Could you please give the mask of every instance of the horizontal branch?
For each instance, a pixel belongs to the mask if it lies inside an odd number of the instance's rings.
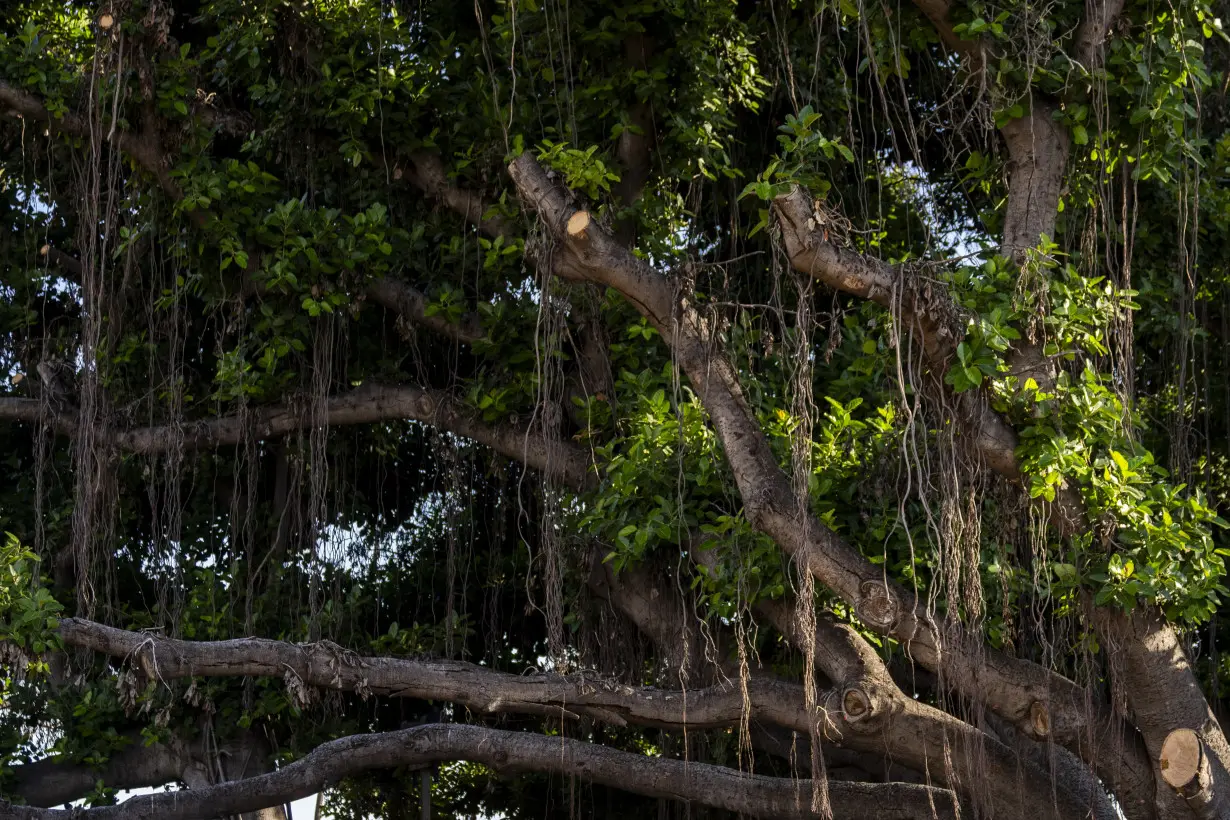
[[[417,420],[481,443],[508,457],[524,463],[572,487],[583,488],[594,482],[588,450],[571,443],[552,439],[531,432],[526,425],[490,425],[476,418],[473,412],[446,392],[403,386],[368,385],[327,400],[326,425],[331,426],[355,425],[402,419]],[[311,427],[312,420],[306,406],[299,409],[278,405],[254,408],[246,417],[238,415],[198,420],[187,420],[179,424],[110,431],[111,443],[119,450],[144,454],[163,452],[177,448],[197,449],[240,444],[249,433],[258,438],[270,438]],[[0,420],[37,422],[44,412],[38,400],[0,396]],[[74,435],[77,429],[76,413],[65,411],[51,414],[50,425],[61,434]]]
[[[81,284],[82,268],[80,261],[74,257],[48,244],[44,244],[39,251],[40,255],[46,259],[49,264],[53,264],[61,268],[71,281]]]
[[[119,790],[157,787],[180,780],[192,788],[213,783],[218,775],[227,780],[240,779],[257,771],[264,773],[271,751],[266,740],[256,732],[242,731],[222,741],[200,737],[188,739],[172,733],[166,740],[146,745],[138,734],[126,737],[126,745],[114,752],[100,765],[47,758],[11,768],[4,783],[5,793],[15,796],[27,805],[47,807],[73,802],[95,791],[100,781],[108,788]]]
[[[808,727],[799,686],[765,679],[749,688],[750,704],[733,683],[686,691],[617,685],[576,676],[510,674],[463,662],[360,656],[329,643],[298,644],[257,638],[202,642],[165,638],[152,633],[129,631],[78,618],[61,619],[57,632],[66,646],[94,651],[116,658],[131,659],[149,680],[169,680],[193,677],[293,677],[306,685],[344,691],[451,702],[481,713],[545,713],[563,717],[586,715],[620,727],[629,724],[679,730],[738,726],[746,707],[763,721],[806,733]]]
[[[355,735],[324,743],[303,758],[272,773],[198,789],[132,797],[116,806],[65,811],[0,805],[3,815],[18,820],[145,820],[200,820],[258,810],[307,797],[346,777],[368,771],[398,767],[420,767],[448,761],[468,760],[503,773],[541,772],[572,777],[643,795],[689,802],[758,817],[807,818],[819,816],[810,810],[811,781],[753,775],[714,765],[623,752],[577,740],[464,725],[436,724],[381,734]],[[874,820],[912,820],[919,817],[955,818],[953,796],[947,790],[910,784],[874,784],[833,782],[826,785],[835,817]]]
[[[73,137],[88,138],[92,133],[91,123],[80,115],[69,113],[56,118],[36,96],[0,81],[0,110],[7,109],[24,119],[44,124],[49,133],[62,133]],[[164,156],[153,131],[139,137],[131,132],[115,130],[111,140],[120,150],[156,179],[165,192],[174,199],[179,199],[183,192],[170,176],[164,163]]]
[[[186,641],[119,629],[77,618],[62,619],[58,632],[65,645],[130,660],[149,681],[164,681],[193,677],[253,676],[291,678],[304,685],[394,697],[409,697],[457,704],[478,713],[529,713],[574,718],[584,715],[615,726],[635,725],[680,731],[740,726],[744,716],[807,736],[811,726],[801,687],[756,673],[746,683],[746,695],[736,680],[688,691],[622,686],[578,676],[514,675],[463,662],[363,657],[328,643],[298,644],[253,638],[213,642]],[[1019,768],[997,743],[984,745],[977,730],[944,713],[900,696],[892,686],[871,678],[846,680],[829,695],[822,730],[829,742],[931,773],[940,782],[952,781],[1001,818],[1040,818],[1048,816],[1022,797],[1029,791],[1051,790],[1047,778],[1033,767]],[[1070,816],[1084,805],[1065,792],[1056,795],[1057,817]],[[975,789],[971,765],[981,751],[987,782]],[[945,755],[956,750],[955,767],[945,763]],[[612,588],[613,593],[627,592],[622,584]]]

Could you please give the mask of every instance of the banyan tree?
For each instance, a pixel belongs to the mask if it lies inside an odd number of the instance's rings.
[[[294,800],[314,799],[318,818],[935,818],[1176,820],[1230,818],[1226,568],[1230,462],[1230,49],[1219,4],[1200,0],[637,0],[186,0],[10,0],[0,11],[0,819],[286,817]]]

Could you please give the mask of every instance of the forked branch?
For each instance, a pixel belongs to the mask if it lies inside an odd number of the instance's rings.
[[[559,245],[552,257],[559,275],[614,287],[639,308],[665,339],[710,416],[738,485],[748,520],[851,606],[865,625],[900,641],[916,661],[932,671],[942,666],[949,682],[963,695],[992,709],[1031,737],[1052,739],[1070,746],[1085,759],[1097,761],[1105,780],[1128,791],[1148,770],[1148,762],[1105,705],[1090,704],[1082,687],[1038,665],[989,650],[978,637],[948,630],[943,637],[917,598],[884,578],[883,571],[797,503],[792,488],[743,395],[738,374],[718,344],[713,323],[690,304],[688,294],[676,294],[671,283],[616,242],[549,179],[534,159],[525,153],[508,168],[526,206],[535,209]]]

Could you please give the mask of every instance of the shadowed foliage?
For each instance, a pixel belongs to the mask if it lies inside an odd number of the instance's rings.
[[[71,2],[23,0],[0,7],[0,659],[0,817],[285,818],[289,802],[319,794],[321,816],[348,818],[736,817],[1173,819],[1230,817],[1230,747],[1223,733],[1225,505],[1230,502],[1229,41],[1216,4],[1141,0],[817,2],[252,0]]]

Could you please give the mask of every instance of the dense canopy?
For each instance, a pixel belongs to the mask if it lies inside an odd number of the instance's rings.
[[[1227,704],[1226,514],[1230,491],[1230,47],[1216,7],[1202,0],[916,0],[899,4],[841,0],[475,0],[119,0],[97,3],[14,0],[0,10],[0,623],[0,817],[138,817],[286,817],[286,803],[320,793],[319,812],[337,818],[731,817],[1230,818],[1230,749],[1219,720]]]

